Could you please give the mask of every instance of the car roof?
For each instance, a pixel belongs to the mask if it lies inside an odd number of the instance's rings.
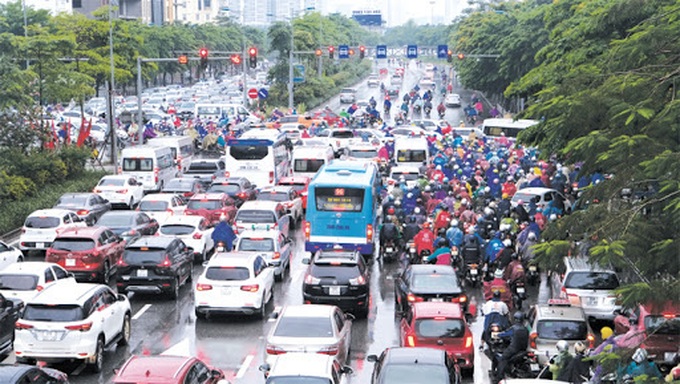
[[[37,273],[42,274],[46,268],[59,265],[54,263],[41,261],[24,261],[26,262],[13,263],[7,266],[0,271],[0,274],[16,274]]]
[[[441,316],[450,318],[465,319],[464,313],[459,303],[435,302],[417,302],[412,304],[414,313],[416,318],[429,318]]]
[[[216,253],[212,256],[208,262],[207,267],[233,266],[252,267],[254,258],[259,255],[259,253],[249,252],[245,252],[234,251],[230,252],[226,252]]]
[[[67,228],[58,233],[57,238],[74,238],[91,237],[98,236],[102,232],[108,229],[107,227],[97,226],[90,227],[73,227]]]
[[[121,379],[121,382],[127,382],[131,380],[135,380],[135,382],[142,383],[154,382],[160,379],[173,378],[177,378],[181,373],[195,358],[188,356],[170,356],[166,355],[150,356],[144,356],[132,355],[119,371],[114,380]]]
[[[283,193],[287,193],[295,189],[292,188],[294,187],[288,186],[278,185],[276,186],[268,186],[260,189],[260,193],[265,192]]]
[[[62,305],[82,305],[88,298],[92,292],[106,286],[101,284],[87,283],[78,283],[69,286],[68,290],[65,290],[57,284],[48,286],[37,294],[34,298],[30,299],[27,303],[34,304],[54,305],[56,303]]]
[[[288,353],[277,356],[269,372],[268,377],[289,376],[331,377],[331,373],[335,357],[326,355],[310,353]]]
[[[225,183],[232,184],[239,184],[239,183],[247,181],[247,178],[243,177],[235,177],[231,176],[233,177],[219,177],[214,180],[213,180],[212,184],[221,184]]]
[[[390,172],[393,173],[397,172],[406,173],[420,173],[420,171],[418,167],[410,166],[396,166],[391,168]]]
[[[273,210],[277,209],[280,204],[279,202],[262,200],[250,200],[243,203],[239,209],[240,210],[250,209],[259,210]]]
[[[586,258],[582,257],[564,257],[565,264],[573,271],[582,272],[586,271],[589,272],[600,272],[617,273],[610,269],[601,266],[595,263],[591,262]]]
[[[312,304],[306,304],[302,305],[289,305],[284,308],[280,317],[284,316],[301,317],[330,317],[333,312],[334,312],[336,307],[332,305]]]
[[[141,201],[170,201],[173,197],[177,197],[177,195],[173,193],[152,193],[154,194],[149,194],[143,197]]]
[[[203,216],[183,215],[171,215],[161,223],[161,226],[172,224],[190,224],[196,226],[200,224],[201,222],[205,220]]]
[[[162,248],[166,248],[171,242],[175,240],[175,237],[153,236],[143,236],[133,240],[127,244],[126,248],[138,248],[145,247]]]
[[[517,193],[523,193],[535,195],[543,195],[544,193],[552,191],[557,192],[555,189],[543,187],[530,187],[526,188],[523,188],[517,191]]]
[[[409,266],[413,274],[449,274],[454,275],[456,274],[452,266],[446,265],[441,265],[419,264]]]
[[[64,215],[69,213],[73,213],[72,211],[63,209],[41,209],[35,211],[31,213],[28,217],[53,217],[57,216],[60,218]]]
[[[130,175],[105,175],[99,180],[108,179],[114,179],[127,180],[134,177]]]
[[[221,193],[200,193],[193,195],[190,199],[190,201],[205,200],[220,200],[226,196],[228,196],[224,193],[219,192]]]
[[[269,238],[276,239],[281,234],[280,230],[276,229],[264,230],[266,229],[247,229],[240,232],[239,237],[240,239],[245,238]]]
[[[384,364],[417,364],[440,365],[445,365],[445,351],[439,349],[419,347],[395,347],[387,349]]]
[[[573,320],[588,321],[581,307],[576,307],[569,305],[560,305],[538,304],[536,306],[537,319],[544,320],[548,319],[551,320]]]
[[[63,197],[88,197],[96,194],[89,192],[80,192],[74,193],[68,192],[70,193],[65,193],[60,196],[60,198]]]

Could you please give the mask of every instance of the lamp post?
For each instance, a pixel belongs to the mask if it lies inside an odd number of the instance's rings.
[[[107,90],[108,92],[108,102],[107,104],[108,108],[107,112],[110,138],[111,138],[111,161],[115,170],[117,159],[117,138],[113,115],[115,90],[115,69],[113,43],[113,10],[114,2],[117,3],[117,0],[110,0],[109,9],[109,44],[110,66],[110,82]]]
[[[27,41],[27,30],[28,28],[27,15],[26,0],[22,0],[22,5],[24,24],[24,36]],[[26,60],[26,69],[28,69],[30,63],[28,57]]]
[[[289,72],[288,91],[289,95],[288,100],[288,107],[291,111],[294,106],[294,73],[293,66],[294,44],[294,27],[293,20],[295,17],[295,13],[291,8],[291,16],[290,23],[291,29],[290,42],[291,44],[289,54]],[[316,9],[313,7],[308,7],[300,11],[303,12],[312,11]]]

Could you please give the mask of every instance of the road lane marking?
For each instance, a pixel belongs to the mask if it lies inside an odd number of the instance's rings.
[[[161,353],[161,355],[180,356],[193,356],[193,350],[192,339],[186,338],[181,341],[175,344],[171,347]]]
[[[135,314],[132,318],[132,320],[136,320],[140,318],[152,305],[153,304],[145,304],[139,311],[135,313]]]
[[[246,356],[246,357],[243,362],[235,377],[237,379],[238,379],[242,378],[245,374],[255,356],[251,354],[251,355]]]

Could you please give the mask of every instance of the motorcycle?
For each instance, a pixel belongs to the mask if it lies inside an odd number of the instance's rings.
[[[538,265],[534,264],[529,264],[527,270],[528,270],[527,275],[527,283],[532,286],[535,286],[540,280],[540,273],[538,267]]]
[[[545,370],[541,370],[537,355],[532,351],[521,351],[510,358],[504,377],[515,378],[535,378],[542,374]],[[501,359],[504,351],[507,347],[509,343],[502,341],[498,341],[496,333],[492,331],[491,338],[489,344],[489,353],[491,354],[492,368],[491,372],[492,378],[497,376],[497,369],[498,363]]]
[[[465,277],[466,285],[468,285],[472,287],[475,287],[478,283],[480,278],[479,275],[479,265],[475,263],[469,263],[471,264],[466,264],[466,270]]]
[[[415,104],[413,108],[413,114],[414,116],[418,115],[419,116],[421,112],[421,108],[420,105]]]
[[[420,252],[419,258],[416,258],[417,261],[416,264],[426,264],[428,263],[427,259],[432,253],[432,252],[428,250],[424,250]]]
[[[425,117],[429,119],[431,115],[431,112],[432,108],[428,106],[424,107],[424,109]]]
[[[410,264],[417,264],[418,262],[418,258],[417,249],[414,242],[409,242],[407,246],[408,252],[408,257]]]
[[[441,119],[442,121],[445,117],[446,112],[444,109],[443,111],[439,111],[438,113],[440,121]]]
[[[398,251],[398,247],[394,240],[386,240],[384,244],[382,245],[381,250],[381,259],[387,262],[392,262],[397,259]]]
[[[521,281],[512,284],[511,288],[512,292],[512,298],[514,306],[517,310],[521,310],[523,301],[527,299],[526,292],[525,283]]]

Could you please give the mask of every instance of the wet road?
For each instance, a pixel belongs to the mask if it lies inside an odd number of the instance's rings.
[[[193,309],[192,287],[183,286],[179,300],[174,301],[161,297],[130,294],[133,316],[131,341],[128,347],[113,347],[106,352],[104,371],[100,374],[89,373],[83,366],[63,365],[54,366],[69,373],[72,383],[109,383],[113,375],[113,370],[120,367],[131,354],[145,354],[194,355],[225,371],[232,383],[264,383],[259,367],[262,363],[265,346],[264,338],[274,321],[270,319],[261,320],[244,316],[228,317],[212,317],[208,320],[197,321]],[[353,325],[350,364],[355,372],[348,378],[347,383],[369,383],[373,365],[365,360],[367,355],[381,353],[385,348],[399,345],[398,325],[394,313],[394,292],[393,275],[399,272],[399,263],[383,265],[373,261],[371,280],[371,309],[367,319],[355,320]],[[268,314],[284,305],[302,303],[302,279],[306,267],[301,261],[304,254],[304,240],[301,231],[294,231],[293,235],[295,250],[289,273],[281,283],[277,283],[273,303],[269,303]],[[487,358],[477,352],[473,377],[464,378],[466,382],[482,383],[489,382],[488,375],[489,363]],[[408,69],[401,95],[409,90],[418,80],[422,72],[412,66]],[[358,99],[368,99],[372,96],[379,100],[380,88],[368,88],[364,82],[358,88]],[[470,325],[474,335],[474,345],[478,344],[484,318],[476,318]],[[454,122],[461,120],[462,109],[447,109],[447,120]],[[466,292],[481,306],[481,288],[476,288]],[[334,99],[328,104],[335,110],[340,110],[339,102]],[[469,98],[469,92],[457,90],[461,95],[465,104]],[[537,288],[529,286],[529,297],[536,298]],[[195,266],[194,273],[195,279],[202,270],[202,266]],[[14,362],[12,356],[4,362]],[[31,261],[40,259],[34,256]]]

